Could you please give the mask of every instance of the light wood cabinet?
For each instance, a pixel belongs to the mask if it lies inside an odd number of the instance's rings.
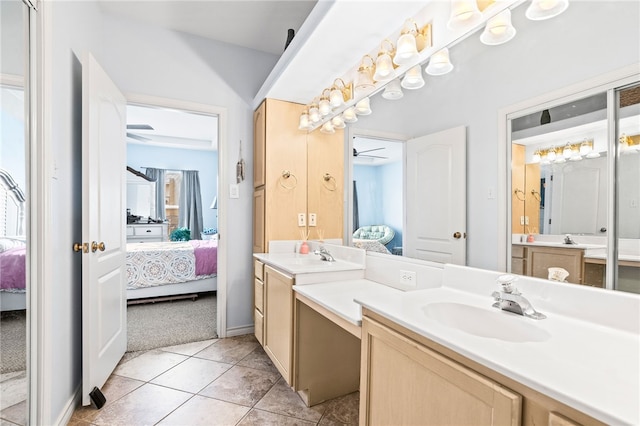
[[[340,129],[330,136],[316,131],[308,134],[297,129],[297,124],[304,105],[270,99],[266,99],[254,113],[254,252],[267,253],[270,240],[300,240],[300,228],[298,224],[298,214],[316,213],[318,229],[322,229],[324,238],[343,238],[343,198],[344,134]],[[311,240],[319,237],[312,226],[310,234]]]
[[[288,384],[292,386],[293,334],[293,310],[294,296],[293,292],[294,278],[286,275],[268,266],[264,266],[264,320],[263,343],[265,351]]]
[[[264,264],[258,260],[254,260],[254,325],[255,323],[254,332],[256,338],[260,344],[263,344],[264,336],[264,268]]]
[[[540,230],[540,206],[541,202],[540,185],[540,164],[526,164],[525,146],[517,144],[512,144],[512,233],[519,234],[537,234]]]
[[[493,424],[534,426],[541,425],[571,426],[576,425],[603,425],[603,423],[554,399],[472,360],[379,314],[363,308],[360,387],[360,425],[458,425],[462,424],[485,425]]]
[[[513,245],[512,248],[511,271],[516,274],[522,275],[526,275],[526,251],[524,247],[520,245]]]
[[[513,256],[518,253],[523,253],[524,271],[523,275],[531,276],[539,278],[548,279],[550,267],[559,267],[565,269],[570,274],[565,281],[577,284],[583,284],[583,266],[584,250],[575,248],[552,247],[546,246],[535,246],[531,245],[527,246],[514,244],[512,247],[512,268],[517,260]],[[514,270],[515,273],[519,273]]]

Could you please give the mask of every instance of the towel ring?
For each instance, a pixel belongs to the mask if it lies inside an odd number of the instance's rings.
[[[523,191],[519,189],[515,189],[514,192],[515,195],[517,199],[521,201],[525,201],[525,195],[524,191]],[[523,197],[524,198],[520,198],[519,192],[520,193],[521,193]]]
[[[285,189],[290,190],[297,188],[298,180],[295,174],[294,174],[287,170],[283,170],[281,177],[279,179],[279,185]],[[291,187],[284,184],[284,180],[291,178],[289,177],[293,178],[294,181]]]
[[[336,180],[333,176],[328,173],[325,173],[323,177],[323,186],[330,191],[335,191],[337,188],[337,184]],[[328,186],[331,185],[331,181],[333,181],[333,186]]]
[[[532,189],[531,192],[532,196],[539,202],[541,201],[541,194],[537,191],[534,189]]]

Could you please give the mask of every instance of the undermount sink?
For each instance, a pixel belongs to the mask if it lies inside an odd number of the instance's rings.
[[[540,328],[528,319],[515,314],[489,308],[485,309],[461,303],[449,302],[430,303],[422,308],[426,316],[447,327],[453,328],[475,336],[489,338],[511,342],[540,342],[548,340],[551,336],[547,331]]]

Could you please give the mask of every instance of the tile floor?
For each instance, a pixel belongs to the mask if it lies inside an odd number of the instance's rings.
[[[81,407],[75,411],[69,425],[185,425],[356,425],[358,421],[358,404],[359,396],[357,392],[310,408],[306,407],[298,395],[286,384],[253,335],[223,339],[217,339],[134,353],[127,353],[103,388],[108,403],[100,410],[90,407]]]

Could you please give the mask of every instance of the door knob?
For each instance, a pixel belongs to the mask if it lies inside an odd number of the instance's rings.
[[[91,245],[91,248],[92,252],[96,252],[97,250],[104,251],[105,251],[106,246],[105,246],[104,242],[97,243],[96,241],[93,241]]]
[[[73,248],[74,252],[79,252],[81,251],[85,253],[88,253],[89,249],[88,243],[74,243]]]
[[[456,232],[453,234],[453,238],[458,239],[460,239],[462,235],[460,232]]]

